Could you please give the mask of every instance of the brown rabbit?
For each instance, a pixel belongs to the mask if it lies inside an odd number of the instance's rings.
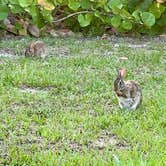
[[[27,47],[25,52],[25,56],[39,57],[44,58],[45,58],[45,43],[41,41],[37,41],[33,42],[30,42]]]
[[[126,76],[126,72],[125,68],[118,70],[118,74],[116,80],[114,82],[114,90],[116,94],[119,101],[119,104],[121,108],[124,108],[129,110],[133,110],[137,109],[140,104],[141,104],[142,100],[142,91],[140,87],[136,82],[131,80],[125,81],[124,80],[125,74]]]

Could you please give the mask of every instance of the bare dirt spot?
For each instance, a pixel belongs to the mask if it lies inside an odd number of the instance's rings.
[[[8,57],[9,58],[16,57],[16,52],[14,50],[7,48],[3,48],[5,49],[0,49],[0,57]]]
[[[39,108],[43,103],[44,102],[36,101],[30,101],[26,102],[15,102],[11,104],[8,111],[11,112],[11,113],[13,116],[15,111],[20,109],[23,108],[29,108],[27,107],[35,108]]]
[[[24,85],[23,84],[20,88],[21,91],[27,93],[46,93],[50,90],[54,89],[56,87],[52,86],[40,87],[33,87]]]
[[[41,56],[42,58],[49,57],[69,57],[70,55],[70,50],[69,48],[64,46],[60,47],[56,46],[55,47],[51,46],[46,46],[45,50],[42,56]],[[0,57],[11,58],[16,58],[21,57],[17,55],[20,54],[18,55],[24,55],[26,51],[28,48],[26,49],[25,47],[22,51],[21,50],[19,54],[17,51],[16,50],[8,48],[0,48]],[[36,49],[37,53],[35,54],[39,54],[41,49],[37,49],[39,48],[35,49],[34,52]],[[31,53],[33,54],[33,52]],[[33,56],[35,55],[31,55]],[[40,58],[40,55],[39,56]]]
[[[31,150],[31,147],[34,146],[39,149],[45,148],[44,147],[44,141],[42,137],[38,135],[37,136],[38,125],[36,123],[32,122],[31,123],[27,129],[26,130],[28,131],[24,132],[22,131],[25,130],[25,126],[20,122],[18,123],[17,124],[17,125],[15,129],[16,133],[15,131],[15,136],[11,135],[9,135],[8,139],[11,145],[12,144],[17,145],[17,147],[22,148],[26,150]]]
[[[86,146],[84,145],[83,145],[75,141],[71,140],[58,140],[60,141],[53,142],[51,141],[47,143],[46,149],[53,150],[61,150],[70,151],[77,152],[81,152],[83,148],[83,146]]]
[[[115,135],[107,131],[103,130],[97,140],[92,141],[89,145],[90,148],[95,148],[96,150],[96,148],[100,150],[102,150],[107,147],[108,149],[109,147],[112,148],[125,149],[129,149],[130,147],[125,140],[121,140]]]
[[[4,141],[0,140],[0,158],[5,159],[8,157],[8,152],[7,153],[8,145]],[[0,161],[0,164],[3,164],[3,160],[2,161]],[[1,162],[2,162],[2,163]]]
[[[79,142],[75,142],[73,141],[69,143],[69,147],[71,151],[78,152],[82,151],[83,145],[78,143]]]
[[[98,149],[100,151],[105,149],[106,148],[111,150],[113,149],[117,149],[126,150],[130,148],[130,145],[124,140],[120,139],[115,135],[107,131],[103,130],[100,135],[96,140],[90,141],[86,144],[82,144],[76,141],[70,140],[62,140],[54,142],[49,142],[47,145],[47,149],[52,150],[63,150],[77,152],[82,152],[84,148],[86,148],[90,150]]]
[[[38,126],[33,122],[32,122],[29,127],[27,134],[28,135],[18,135],[18,139],[19,137],[17,144],[21,146],[25,145],[27,146],[36,145],[38,147],[42,148],[43,146],[43,139],[42,137],[37,135]],[[17,130],[19,130],[20,126],[22,125],[20,124],[19,123],[17,127],[19,127]]]
[[[11,108],[15,110],[20,108],[21,106],[21,104],[19,103],[12,103]]]
[[[112,56],[113,54],[113,52],[111,51],[105,51],[103,54],[103,56]]]
[[[135,48],[133,49],[138,48],[146,48],[148,46],[145,42],[144,44],[129,44],[128,47],[131,48]]]
[[[98,114],[94,109],[90,109],[89,111],[88,109],[88,114],[92,116],[97,117],[98,115]]]
[[[55,57],[53,56],[62,57],[66,57],[70,56],[70,49],[67,47],[62,46],[64,47],[53,47],[49,46],[48,48],[47,46],[46,53],[49,55],[47,56]]]
[[[108,114],[108,112],[111,113],[113,112],[113,109],[115,106],[116,105],[109,101],[104,103],[103,104],[104,109]]]

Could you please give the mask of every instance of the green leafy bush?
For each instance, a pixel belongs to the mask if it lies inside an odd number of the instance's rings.
[[[32,24],[36,25],[40,28],[47,24],[51,24],[54,22],[58,22],[59,16],[60,18],[67,17],[63,20],[66,25],[75,31],[79,31],[88,32],[92,34],[102,34],[106,28],[103,27],[114,27],[117,31],[122,32],[132,32],[147,33],[152,34],[161,33],[165,30],[166,22],[166,11],[165,0],[160,0],[159,2],[151,0],[145,0],[141,1],[137,0],[0,0],[0,19],[2,24],[4,19],[6,19],[11,14],[19,16],[19,18],[26,19],[30,20]]]

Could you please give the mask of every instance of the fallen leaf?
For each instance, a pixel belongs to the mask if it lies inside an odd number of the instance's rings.
[[[129,44],[128,47],[131,48],[143,48],[147,47],[147,46],[146,42],[145,44]]]
[[[74,32],[73,33],[70,29],[66,29],[52,30],[54,29],[50,30],[49,29],[49,33],[54,37],[71,37],[75,35]]]
[[[155,0],[159,3],[163,3],[166,2],[166,0]]]
[[[166,38],[166,33],[159,35],[161,38]]]
[[[32,36],[39,37],[40,35],[40,31],[37,27],[33,25],[29,25],[28,27],[28,31]]]
[[[45,8],[46,10],[50,10],[50,11],[54,9],[55,8],[54,5],[46,0],[37,0],[38,4]]]
[[[17,30],[16,30],[14,25],[12,25],[9,19],[5,19],[3,22],[6,27],[6,29],[9,33],[10,32],[14,34],[17,34]]]

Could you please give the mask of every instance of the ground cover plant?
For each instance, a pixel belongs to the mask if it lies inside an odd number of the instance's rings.
[[[44,59],[24,57],[22,52],[29,41],[37,40],[33,38],[22,38],[4,39],[0,41],[0,161],[1,165],[119,165],[162,165],[166,165],[166,156],[165,152],[166,142],[166,113],[165,94],[166,88],[165,84],[166,80],[166,48],[164,39],[156,38],[147,38],[137,39],[112,37],[107,40],[96,39],[60,38],[51,38],[47,37],[40,40],[45,42],[48,48],[48,57]],[[113,91],[113,82],[116,76],[117,68],[126,66],[127,72],[127,79],[133,79],[137,81],[141,84],[143,91],[143,104],[137,111],[131,112],[119,109],[118,103]]]

